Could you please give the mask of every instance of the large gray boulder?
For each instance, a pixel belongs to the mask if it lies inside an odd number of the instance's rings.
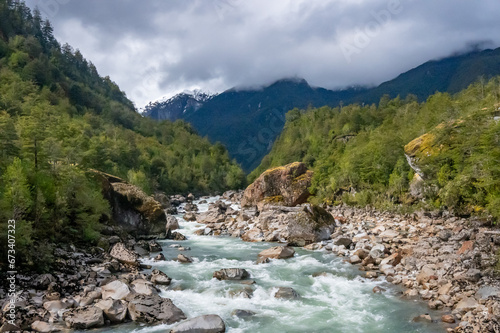
[[[222,333],[226,330],[224,322],[220,316],[216,315],[205,315],[190,319],[179,324],[174,327],[170,332],[173,333]]]
[[[136,294],[129,298],[128,310],[130,317],[133,321],[141,322],[149,324],[172,324],[186,318],[185,314],[179,308],[174,305],[170,299],[164,298],[157,295],[144,295]]]
[[[116,300],[120,300],[124,299],[130,294],[130,290],[127,284],[119,280],[115,280],[107,284],[102,287],[102,298],[105,300],[109,298]]]
[[[111,257],[115,258],[116,259],[120,262],[124,264],[135,266],[139,266],[138,257],[138,255],[134,252],[130,250],[128,250],[124,244],[120,242],[114,245],[110,252]]]
[[[249,277],[249,273],[244,269],[236,268],[230,268],[228,269],[222,269],[213,273],[213,277],[219,280],[241,280],[245,279]]]
[[[144,280],[145,279],[138,279],[136,280],[135,280],[130,284],[133,291],[138,294],[149,295],[159,294],[157,290],[154,286],[152,282]]]
[[[171,215],[167,215],[166,232],[167,234],[169,230],[171,231],[179,229],[179,225],[178,221],[176,217]]]
[[[151,282],[156,285],[170,285],[171,281],[171,278],[169,277],[163,272],[156,269],[154,269],[151,274]]]
[[[119,300],[108,299],[104,300],[100,300],[95,306],[101,309],[104,313],[105,317],[113,323],[120,323],[124,321],[126,317],[127,313],[127,303],[123,300]]]
[[[68,327],[74,329],[86,329],[95,328],[99,327],[104,326],[104,319],[103,312],[100,308],[93,306],[86,306],[66,311],[63,315],[63,319]]]
[[[299,207],[266,206],[261,211],[258,217],[254,219],[253,229],[246,232],[241,238],[245,241],[278,241],[287,242],[291,245],[296,246],[303,246],[320,241],[329,239],[335,228],[335,221],[331,214],[321,207],[314,205],[307,204]]]

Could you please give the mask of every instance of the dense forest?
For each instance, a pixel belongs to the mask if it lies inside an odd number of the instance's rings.
[[[95,242],[99,237],[100,219],[109,214],[108,204],[103,198],[99,187],[87,172],[90,168],[113,174],[139,186],[148,193],[159,191],[170,193],[212,193],[230,189],[241,188],[245,180],[245,175],[237,164],[230,159],[226,150],[221,144],[211,145],[207,139],[200,138],[186,122],[159,122],[141,117],[136,111],[133,104],[109,77],[101,77],[93,64],[85,59],[79,51],[66,44],[62,46],[55,40],[50,22],[43,19],[38,11],[32,12],[22,1],[0,0],[0,230],[3,245],[8,219],[17,220],[16,236],[18,256],[26,267],[47,268],[51,260],[51,242]]]
[[[453,96],[446,93],[436,93],[420,104],[412,94],[404,99],[384,96],[377,105],[364,105],[354,104],[337,108],[326,107],[306,110],[295,109],[288,112],[284,130],[260,166],[249,175],[251,181],[265,169],[295,161],[302,161],[315,171],[311,190],[317,202],[342,203],[363,206],[369,205],[386,209],[424,208],[429,209],[449,209],[458,214],[473,214],[500,219],[500,76],[487,81],[482,79]],[[421,177],[417,177],[406,159],[410,160]]]

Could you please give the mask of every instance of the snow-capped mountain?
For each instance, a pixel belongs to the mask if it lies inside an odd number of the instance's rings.
[[[165,98],[148,104],[144,109],[143,115],[149,117],[160,120],[169,120],[174,121],[180,118],[184,118],[188,113],[195,112],[199,109],[209,100],[215,96],[215,95],[199,90],[191,91],[187,90],[169,98]]]

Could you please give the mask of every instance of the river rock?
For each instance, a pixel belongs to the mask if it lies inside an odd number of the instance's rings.
[[[215,278],[219,280],[241,280],[245,279],[249,277],[249,273],[244,269],[236,268],[231,268],[227,269],[222,269],[213,273],[213,278]]]
[[[478,299],[483,300],[487,299],[491,296],[493,296],[500,297],[500,288],[492,286],[484,286],[480,288],[479,288],[475,296]]]
[[[295,251],[292,247],[286,246],[275,246],[277,247],[272,247],[272,248],[261,251],[258,255],[259,258],[280,259],[285,259],[293,257],[295,253]]]
[[[145,279],[136,279],[138,280],[134,280],[131,284],[131,287],[134,292],[138,294],[149,295],[154,295],[158,293],[152,282],[144,280]]]
[[[179,229],[179,225],[178,221],[176,217],[171,215],[167,215],[166,220],[167,220],[166,227],[166,232],[167,234],[169,230],[171,231]]]
[[[120,242],[120,243],[115,244],[111,250],[110,255],[117,260],[122,263],[134,266],[138,266],[139,264],[138,259],[138,255],[135,253],[127,249],[124,244]]]
[[[355,255],[351,255],[353,256],[350,256],[349,261],[351,264],[357,264],[361,262],[361,258],[360,260],[359,256]]]
[[[163,272],[156,269],[154,269],[151,274],[151,282],[156,285],[170,285],[171,281],[171,278],[169,277]]]
[[[148,242],[149,251],[152,252],[158,252],[162,251],[162,249],[161,245],[157,242],[153,240],[152,240]]]
[[[441,317],[441,321],[445,323],[449,323],[451,324],[455,323],[455,318],[451,315],[444,315]]]
[[[122,300],[105,299],[107,300],[101,300],[94,305],[99,308],[103,311],[106,318],[113,323],[120,323],[124,321],[126,317],[127,311],[127,301]]]
[[[190,319],[174,326],[170,332],[173,333],[222,333],[226,331],[225,323],[220,316],[216,315],[205,315]]]
[[[172,239],[178,241],[183,241],[188,239],[182,234],[178,232],[172,232],[169,238],[170,239]]]
[[[463,299],[455,305],[455,310],[459,311],[459,312],[463,313],[476,309],[479,305],[479,304],[475,299],[471,297],[468,297]]]
[[[179,262],[184,263],[192,263],[193,261],[194,260],[190,257],[183,254],[178,254],[177,259]]]
[[[345,237],[340,237],[334,240],[334,244],[338,246],[342,245],[348,248],[352,242],[351,238]]]
[[[277,292],[275,293],[274,297],[277,298],[282,299],[286,299],[291,300],[300,298],[299,294],[292,288],[288,287],[279,287]]]
[[[236,316],[236,317],[244,319],[247,318],[251,317],[255,315],[256,315],[256,313],[252,311],[239,309],[235,309],[237,310],[233,310],[231,314],[232,316]]]
[[[62,310],[68,309],[73,307],[74,303],[67,301],[59,300],[55,300],[57,301],[48,301],[43,303],[43,307],[48,311],[50,312],[57,313]]]
[[[31,325],[31,329],[36,332],[45,333],[58,332],[61,330],[60,329],[49,323],[36,320],[38,321],[34,321]]]
[[[63,315],[63,319],[68,327],[74,329],[87,329],[100,327],[104,326],[104,319],[103,312],[100,308],[93,306],[89,306],[83,307],[66,311]]]
[[[183,215],[183,219],[187,221],[195,221],[197,220],[196,215],[195,213],[191,212],[187,212],[187,213]]]
[[[129,298],[128,310],[130,317],[133,321],[141,322],[149,324],[159,324],[157,323],[172,324],[181,320],[186,319],[186,317],[182,311],[174,305],[170,299],[162,298],[157,295],[142,295],[136,294]]]
[[[270,169],[261,174],[252,184],[248,186],[243,195],[241,203],[242,207],[254,206],[260,203],[266,203],[281,204],[287,206],[295,206],[305,202],[310,195],[308,188],[311,184],[313,172],[308,170],[305,164],[301,162],[296,162],[280,167]]]
[[[431,276],[433,276],[435,275],[435,271],[430,267],[427,265],[423,267],[422,268],[419,274],[417,275],[416,280],[419,283],[417,284],[422,284],[426,283],[430,280]]]
[[[130,290],[127,284],[119,280],[114,281],[107,284],[102,287],[102,298],[105,300],[109,298],[117,300],[121,300],[126,298],[130,293]]]

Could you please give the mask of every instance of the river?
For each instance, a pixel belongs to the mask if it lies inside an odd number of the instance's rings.
[[[216,314],[224,318],[228,333],[253,332],[282,333],[326,332],[370,332],[444,332],[444,327],[439,324],[415,323],[411,319],[429,311],[425,303],[401,299],[401,289],[383,281],[363,279],[361,271],[332,254],[321,251],[309,251],[298,248],[294,257],[286,260],[274,260],[267,264],[256,264],[257,255],[261,250],[277,245],[273,243],[248,243],[235,238],[227,237],[197,236],[193,233],[204,226],[195,222],[185,222],[181,215],[177,215],[182,233],[188,237],[187,241],[160,241],[167,261],[157,262],[145,258],[143,262],[163,271],[172,278],[172,284],[159,294],[170,299],[190,317],[207,314]],[[249,286],[236,281],[219,281],[211,277],[213,272],[223,268],[245,268],[256,283]],[[168,332],[169,325],[145,326],[127,324],[99,330],[99,332],[124,332],[145,333]],[[278,287],[293,287],[301,297],[296,300],[280,300],[273,296]],[[181,252],[193,258],[193,264],[183,264],[171,260],[180,253],[173,245],[178,244],[192,249]],[[252,311],[255,315],[242,319],[231,314],[237,309]],[[207,204],[198,204],[200,212],[206,211],[209,203],[218,198],[210,198]],[[375,293],[371,290],[377,286],[386,290],[381,293]]]

